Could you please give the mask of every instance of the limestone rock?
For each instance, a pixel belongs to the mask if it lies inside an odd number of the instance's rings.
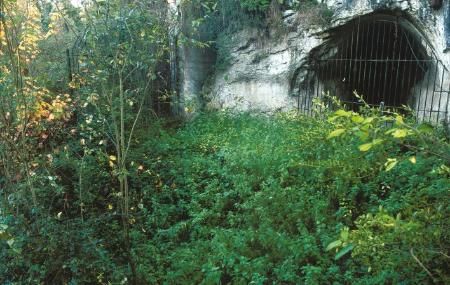
[[[446,69],[450,69],[450,2],[446,1],[441,9],[435,10],[431,8],[427,0],[325,0],[326,5],[333,13],[331,24],[327,26],[307,24],[306,15],[290,10],[283,11],[283,22],[286,32],[269,31],[268,36],[261,37],[255,29],[245,29],[234,36],[233,45],[231,49],[231,63],[225,71],[216,71],[213,79],[209,84],[210,96],[210,105],[216,108],[233,108],[239,110],[257,110],[271,112],[275,110],[287,110],[296,108],[298,103],[296,97],[297,89],[308,77],[311,59],[320,49],[324,49],[333,33],[358,18],[376,13],[388,13],[394,17],[399,17],[408,22],[421,39],[429,43],[431,50]],[[450,79],[440,82],[444,85],[450,85]],[[185,85],[199,85],[184,82]],[[184,90],[185,94],[189,94],[190,90]],[[190,69],[189,72],[202,72]]]

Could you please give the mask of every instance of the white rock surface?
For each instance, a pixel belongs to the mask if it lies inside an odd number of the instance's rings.
[[[271,30],[269,39],[263,39],[252,29],[245,30],[236,35],[232,42],[236,43],[231,53],[233,60],[226,71],[216,72],[211,88],[211,101],[209,105],[216,108],[231,108],[239,110],[258,110],[262,111],[287,110],[296,108],[297,102],[296,98],[292,96],[294,83],[301,81],[307,70],[308,59],[311,51],[325,42],[327,35],[327,29],[322,27],[305,25],[294,11],[285,11],[283,21],[290,32],[280,35]],[[446,22],[445,11],[449,10],[450,1],[445,1],[444,7],[437,11],[431,9],[426,0],[324,0],[328,7],[334,11],[331,27],[335,28],[345,24],[359,16],[366,15],[382,9],[396,11],[403,11],[420,31],[423,37],[430,42],[434,52],[447,68],[450,69],[450,51],[444,52],[447,48],[445,29]],[[199,90],[191,90],[184,88],[185,98],[192,98],[192,91],[197,92]],[[184,81],[184,86],[195,85]],[[201,70],[196,71],[190,68],[189,72],[201,72]],[[443,85],[449,85],[450,78]]]

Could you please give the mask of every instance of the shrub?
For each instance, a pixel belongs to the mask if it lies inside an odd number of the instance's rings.
[[[152,125],[151,129],[141,129],[134,143],[136,147],[130,154],[130,227],[131,251],[139,284],[365,284],[408,283],[415,284],[448,283],[446,248],[449,244],[447,194],[450,177],[448,162],[439,151],[449,149],[448,140],[434,128],[426,128],[427,136],[434,142],[432,150],[419,136],[395,137],[400,133],[389,130],[410,127],[408,119],[390,115],[379,117],[379,112],[358,114],[342,110],[332,113],[330,120],[281,114],[270,117],[261,115],[224,113],[200,114],[192,121],[173,128],[164,127],[165,123]],[[39,199],[51,207],[38,209],[32,217],[8,215],[0,223],[7,225],[7,235],[15,237],[17,248],[9,248],[7,244],[2,245],[1,258],[6,261],[0,267],[2,282],[47,283],[57,280],[82,283],[126,283],[130,271],[124,251],[118,204],[117,188],[108,165],[108,147],[104,146],[86,153],[83,159],[77,157],[81,147],[72,147],[55,155],[51,164],[37,174]],[[80,200],[77,183],[82,160],[85,195],[82,199],[86,212],[80,217]],[[362,152],[360,147],[373,139],[374,133],[386,140]],[[387,170],[387,158],[397,159],[397,164]],[[369,137],[356,135],[360,130],[369,130]],[[55,174],[62,179],[48,179],[48,173]],[[398,121],[397,125],[386,124],[387,119]]]

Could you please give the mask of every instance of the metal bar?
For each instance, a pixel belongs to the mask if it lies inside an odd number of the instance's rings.
[[[395,95],[394,99],[393,104],[396,105],[396,101],[398,96],[398,88],[399,84],[403,85],[403,80],[399,80],[399,76],[400,62],[402,55],[402,50],[404,39],[403,35],[400,35],[400,42],[398,48],[398,58],[397,62],[396,79],[394,95]],[[396,33],[397,39],[399,36],[398,30],[397,29]],[[401,74],[404,75],[404,72]],[[403,90],[403,88],[400,89]]]
[[[308,93],[312,94],[313,95],[314,95],[314,91],[312,79],[309,79],[308,82]],[[315,98],[317,98],[318,97],[313,98],[312,103],[313,104],[315,103],[313,102]],[[319,111],[322,112],[322,110],[320,107]],[[311,106],[313,107],[312,110],[314,110],[314,105]]]
[[[388,99],[387,101],[391,104],[395,106],[396,105],[395,103],[396,99],[398,96],[396,92],[393,92],[393,87],[394,81],[397,82],[397,76],[395,79],[393,78],[394,64],[395,63],[391,59],[390,64],[390,69],[391,71],[389,75],[389,88]],[[392,50],[392,59],[396,58],[397,56],[396,51],[397,53],[398,45],[398,21],[394,23],[392,28],[395,30],[393,32],[394,38]],[[400,50],[398,52],[400,55]]]
[[[351,75],[352,80],[351,84],[352,88],[352,92],[350,95],[352,100],[356,100],[353,96],[353,91],[357,91],[358,92],[357,88],[359,83],[357,77],[359,73],[359,70],[357,66],[359,62],[355,60],[358,59],[359,52],[359,48],[360,28],[360,18],[358,18],[358,22],[356,30],[356,42],[354,48],[354,54],[351,55],[353,67],[352,66]],[[350,108],[354,109],[353,108],[353,104],[350,104]]]
[[[417,76],[417,68],[418,64],[416,61],[416,71],[414,83],[414,90],[416,90],[416,85],[419,89],[419,99],[418,104],[420,104],[420,102],[422,99],[423,84],[419,84]],[[413,38],[410,43],[410,41],[407,42],[407,43],[410,47],[411,48],[411,52],[414,57],[414,51],[412,50],[412,46],[409,45],[415,40]],[[427,70],[421,67],[420,69],[424,72]],[[425,50],[427,47],[428,46],[425,46]],[[422,78],[422,82],[424,82],[423,80]],[[419,42],[418,44],[420,44]]]
[[[301,85],[299,83],[299,108],[302,113],[304,113],[306,108],[305,106],[306,98],[306,96],[309,94],[304,93],[304,91]]]
[[[433,90],[432,94],[430,107],[430,111],[433,110],[434,98],[434,93],[436,86],[436,81],[438,80],[437,75],[438,77],[438,70],[439,64],[436,64],[435,76],[435,81],[433,83]],[[431,121],[431,115],[432,113],[430,112],[429,120]]]
[[[344,90],[347,91],[348,89],[349,88],[345,88],[349,83],[349,76],[350,70],[348,65],[349,61],[345,59],[344,64],[344,71],[343,86],[344,84],[343,92]],[[352,43],[348,40],[348,37],[346,37],[345,44],[345,48],[343,48],[343,53],[341,57],[341,59],[345,57],[349,57],[348,56],[349,45]],[[348,95],[344,93],[340,96],[346,96]],[[345,51],[345,55],[344,53]]]
[[[331,95],[332,96],[336,96],[337,84],[338,84],[336,78],[337,80],[337,75],[334,73],[336,73],[337,61],[332,61],[332,65],[330,69],[330,81],[333,86],[330,85],[330,89],[327,93]],[[334,89],[332,94],[330,94],[331,92],[331,88],[333,88]],[[337,49],[337,52],[339,52],[339,49]],[[323,97],[324,96],[321,96],[321,100]],[[338,56],[338,54],[334,55],[337,56]]]
[[[364,57],[364,59],[370,59],[373,49],[373,36],[371,36],[370,29],[371,25],[367,24],[366,25],[366,30],[367,38],[365,43],[366,49]],[[370,62],[365,61],[364,64],[363,79],[362,79],[365,86],[366,86],[366,90],[372,90],[370,87],[370,82],[366,82],[366,75],[369,76],[369,71],[371,67],[371,66]],[[368,43],[371,42],[371,44]]]
[[[382,101],[386,103],[384,104],[388,103],[386,101],[386,97],[387,79],[388,69],[389,61],[387,61],[385,64],[385,69],[383,85],[383,99]],[[386,55],[386,59],[389,60],[389,45],[390,41],[386,41],[387,49]],[[383,30],[385,34],[386,32],[385,26]],[[388,32],[390,32],[390,27],[388,27]],[[383,42],[383,47],[385,47],[384,43]],[[384,50],[383,48],[383,52],[384,54]],[[387,34],[383,35],[386,36],[386,35]]]
[[[447,97],[446,107],[445,116],[446,116],[445,120],[448,124],[449,122],[448,123],[449,116],[449,111],[450,95],[450,91],[449,92],[448,90]],[[450,90],[450,79],[449,81],[449,90]]]
[[[368,56],[369,60],[373,58],[374,46],[374,40],[375,36],[374,36],[376,29],[376,25],[374,24],[370,25],[373,27],[372,33],[370,33],[371,37],[371,44],[370,53]],[[368,89],[374,91],[373,85],[371,85],[372,81],[371,79],[372,73],[372,65],[373,65],[371,61],[366,61],[369,65],[368,84]],[[364,75],[364,82],[365,80],[365,73]],[[376,93],[373,94],[376,95]]]
[[[431,67],[432,69],[433,65],[430,65],[430,66],[426,72],[427,74],[426,92],[425,94],[423,112],[423,117],[424,119],[426,115],[425,112],[428,99],[430,85],[430,81],[432,74]],[[421,107],[419,104],[417,108],[419,108]],[[417,114],[418,116],[419,114],[419,110]],[[438,63],[434,63],[432,64],[436,64]]]
[[[376,76],[378,73],[378,61],[376,60],[373,62],[375,63],[374,68],[373,84],[372,86],[373,90],[376,90],[374,94],[377,98],[380,97],[381,97],[379,89],[377,87],[377,76]],[[373,23],[375,24],[373,25],[377,25],[377,39],[376,43],[378,44],[380,42],[381,30],[380,24],[376,23],[378,24]],[[378,52],[378,50],[374,55],[374,56],[377,60],[379,55]]]
[[[410,85],[407,86],[411,86],[409,92],[408,96],[417,96],[416,92],[416,88],[418,87],[417,77],[418,69],[419,66],[416,64],[414,66],[413,81],[412,86]],[[411,65],[409,68],[412,69]],[[411,84],[411,81],[410,82]]]
[[[346,100],[341,100],[342,103],[347,103],[355,105],[364,105],[366,104],[373,107],[378,107],[381,105],[379,104],[374,104],[358,102],[354,101]],[[399,108],[396,106],[383,104],[384,108]]]
[[[70,50],[68,49],[66,49],[67,65],[68,79],[71,83],[73,81],[72,64],[72,60],[70,54]]]
[[[317,97],[319,97],[320,86],[319,75],[319,71],[321,70],[318,70],[316,75],[317,81],[316,96]]]
[[[408,72],[408,74],[404,81],[403,85],[403,89],[407,89],[407,90],[411,96],[412,92],[411,83],[412,67],[410,63],[414,61],[410,60],[412,61],[410,62],[407,62],[404,66],[405,70],[404,73]],[[409,50],[407,47],[411,47],[407,44],[405,50],[405,58],[409,57],[407,56],[409,55],[411,58],[412,59],[412,57],[411,53],[408,54]],[[403,33],[403,37],[404,36],[406,42],[409,42],[408,37],[409,36],[407,33]],[[407,82],[406,80],[407,77]]]
[[[319,97],[321,93],[319,93],[320,83],[318,77],[317,79],[317,88],[316,97]]]
[[[346,75],[345,72],[345,65],[344,63],[343,65],[341,61],[336,61],[336,63],[339,67],[339,72],[338,70],[339,76],[338,74],[339,84],[342,86],[340,87],[344,87],[346,83],[345,80]],[[340,58],[344,58],[344,54],[342,53],[346,52],[346,49],[344,49],[344,44],[341,40],[341,46],[338,51]],[[339,96],[341,99],[345,91],[345,88],[341,88]],[[334,94],[334,96],[338,97],[338,94]],[[348,46],[348,42],[347,40],[347,44]]]
[[[353,81],[352,75],[353,71],[352,65],[353,61],[353,45],[355,29],[354,31],[353,29],[351,37],[350,52],[349,70],[348,77],[348,83],[350,87]]]
[[[307,94],[307,99],[305,104],[307,107],[306,112],[307,110],[308,115],[310,115],[312,114],[311,109],[313,97],[313,95],[309,92],[307,83],[305,81],[304,90],[305,90],[305,94]]]
[[[436,110],[419,110],[421,111],[425,111],[433,113],[440,113],[440,111]]]
[[[313,102],[316,97],[314,97],[314,93],[315,92],[311,91],[311,81],[309,80],[308,79],[307,86],[308,93],[312,95],[310,101],[310,110],[311,114],[313,114],[314,106],[314,102]]]
[[[439,97],[438,110],[439,112],[437,116],[436,123],[439,123],[439,119],[440,115],[441,105],[442,93],[439,92]],[[441,91],[443,88],[444,78],[444,74],[445,74],[443,67],[441,73],[442,73],[440,89]],[[432,94],[436,93],[438,92],[435,92]]]
[[[324,92],[326,87],[325,83],[327,81],[325,81],[321,83],[323,84],[322,85],[317,94],[317,97],[320,97],[323,92]],[[326,77],[326,73],[325,71],[326,67],[322,66],[320,72],[321,73],[320,78],[324,78]],[[310,103],[312,103],[312,99],[311,98]]]
[[[363,64],[362,59],[363,61],[363,53],[364,51],[362,47],[360,46],[364,44],[364,24],[362,24],[362,28],[360,23],[359,21],[358,26],[358,40],[361,36],[361,43],[358,42],[357,46],[358,50],[357,56],[355,57],[361,61],[357,62],[359,63],[357,71],[357,82],[356,87],[359,89],[361,88],[361,76]],[[358,90],[357,89],[358,94],[362,95],[367,96],[367,94],[360,94],[363,93],[363,90]]]
[[[423,60],[405,59],[397,60],[399,59],[367,59],[344,58],[340,59],[320,59],[317,61],[353,61],[357,62],[361,61],[370,62],[398,62],[396,61],[403,62],[434,62],[436,61],[427,59]]]

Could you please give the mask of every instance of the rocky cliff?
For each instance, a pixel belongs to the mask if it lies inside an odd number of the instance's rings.
[[[310,23],[309,15],[287,8],[282,13],[282,29],[267,30],[263,37],[258,29],[246,28],[230,37],[230,63],[224,71],[215,71],[212,79],[205,83],[205,78],[211,75],[212,56],[206,51],[201,52],[193,47],[183,49],[185,70],[181,71],[185,75],[181,84],[183,96],[187,102],[195,100],[201,92],[207,90],[209,99],[208,106],[216,108],[234,108],[240,110],[259,110],[264,111],[287,110],[299,107],[299,98],[306,87],[311,85],[310,79],[313,74],[312,66],[318,58],[327,58],[337,47],[336,42],[354,29],[355,23],[361,19],[367,22],[373,18],[394,22],[408,34],[406,40],[414,38],[419,44],[415,47],[409,47],[417,60],[421,53],[424,58],[432,58],[437,64],[427,67],[411,86],[411,97],[403,103],[414,104],[417,109],[428,109],[431,113],[433,108],[445,112],[449,107],[448,101],[450,85],[447,71],[450,67],[450,2],[445,0],[441,6],[438,0],[324,0],[325,3],[332,12],[331,22],[327,25]],[[447,93],[439,93],[439,99],[429,98],[425,81],[431,78],[442,78],[433,85],[442,85],[440,90]],[[376,32],[368,28],[363,34]],[[316,86],[326,84],[317,80]]]

